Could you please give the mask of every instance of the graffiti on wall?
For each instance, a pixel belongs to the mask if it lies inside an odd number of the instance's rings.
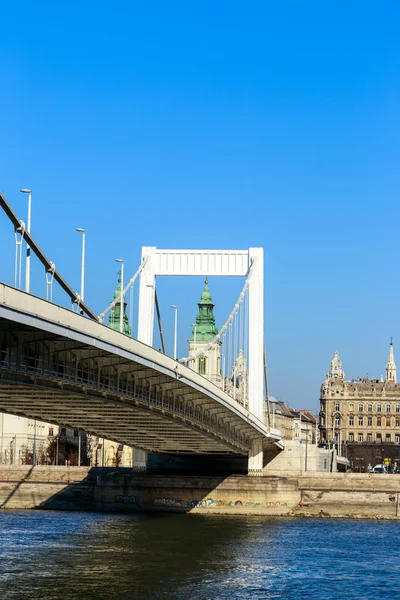
[[[267,508],[281,506],[287,506],[287,503],[283,501],[269,502],[262,503],[260,502],[252,502],[250,501],[244,502],[240,500],[232,501],[234,500],[216,500],[212,498],[207,498],[203,500],[194,499],[185,501],[179,498],[175,498],[165,497],[167,498],[157,497],[153,503],[161,506],[181,508],[187,508],[191,509],[196,508],[243,508],[241,507],[250,508]]]
[[[140,504],[141,500],[142,499],[138,496],[116,495],[115,499],[117,503],[118,502],[128,504]]]

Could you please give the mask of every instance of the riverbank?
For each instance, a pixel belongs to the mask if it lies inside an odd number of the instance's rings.
[[[399,518],[400,475],[338,473],[271,473],[262,477],[235,476],[207,476],[136,474],[129,469],[76,467],[31,467],[9,466],[0,468],[0,509],[34,509],[131,512],[136,511],[181,512],[233,515],[257,515],[291,517],[301,517],[391,519]]]

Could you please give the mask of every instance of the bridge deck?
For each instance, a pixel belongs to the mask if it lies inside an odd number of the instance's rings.
[[[277,441],[280,436],[277,430],[269,431],[265,425],[223,391],[197,373],[150,347],[71,311],[0,283],[0,410],[78,429],[152,452],[215,452],[247,454],[254,439],[264,437],[264,443]]]

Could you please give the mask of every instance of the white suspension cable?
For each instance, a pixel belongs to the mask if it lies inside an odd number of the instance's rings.
[[[208,352],[215,345],[220,342],[221,337],[231,323],[238,310],[240,305],[243,300],[251,278],[253,271],[253,266],[258,257],[254,257],[250,266],[248,273],[247,278],[237,301],[232,311],[227,320],[219,332],[207,346],[195,354],[192,355],[181,359],[178,361],[185,364],[194,360]]]
[[[232,355],[231,348],[231,339],[232,335],[231,334],[231,330],[232,324],[230,323],[228,327],[228,373],[228,377],[230,380],[232,367],[231,362],[231,353]]]
[[[238,354],[237,352],[238,340],[238,319],[239,313],[236,313],[234,320],[234,324],[233,357],[233,397],[235,401],[236,399],[236,386],[237,382],[236,363],[237,358]]]
[[[131,279],[126,286],[120,293],[111,303],[99,316],[100,322],[103,322],[105,316],[116,304],[121,302],[121,296],[125,296],[125,295],[128,290],[134,283],[136,279],[143,269],[147,262],[149,257],[146,257],[141,264]]]

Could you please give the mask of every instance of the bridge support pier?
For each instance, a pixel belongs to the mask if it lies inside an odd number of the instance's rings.
[[[248,475],[255,476],[262,476],[263,472],[263,442],[262,438],[258,438],[252,441],[252,446],[249,453],[248,470]]]
[[[132,467],[135,472],[147,472],[147,463],[148,455],[146,451],[133,447],[132,450]]]

